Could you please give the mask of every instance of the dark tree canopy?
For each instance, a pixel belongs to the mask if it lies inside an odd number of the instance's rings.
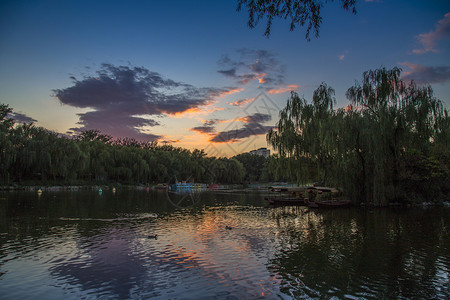
[[[159,145],[155,142],[138,141],[132,138],[113,139],[112,137],[97,130],[90,130],[84,131],[74,138],[69,138],[36,126],[32,123],[15,124],[13,119],[7,116],[14,112],[8,105],[0,103],[0,186],[8,186],[12,184],[23,185],[43,185],[104,184],[115,183],[128,184],[173,183],[176,179],[181,180],[189,179],[205,183],[241,183],[246,172],[241,162],[234,159],[207,157],[203,150],[189,150],[164,144]]]
[[[401,70],[397,68],[389,69],[382,68],[365,72],[362,81],[349,88],[346,94],[351,103],[346,108],[333,109],[334,90],[323,83],[315,90],[311,104],[293,92],[287,102],[286,106],[280,113],[280,119],[277,124],[277,128],[268,132],[267,139],[281,157],[278,164],[283,164],[284,172],[297,180],[298,183],[311,182],[319,180],[325,184],[342,188],[348,197],[358,204],[385,205],[392,203],[418,203],[422,201],[447,201],[450,190],[450,151],[449,142],[450,124],[448,111],[440,100],[434,97],[431,87],[418,86],[413,82],[404,82],[401,78]]]
[[[321,9],[324,5],[324,3],[335,1],[333,0],[326,1],[318,0],[238,0],[238,5],[237,10],[241,11],[242,7],[246,7],[249,15],[248,26],[253,29],[261,19],[267,19],[266,29],[264,34],[269,38],[273,20],[278,18],[288,20],[290,21],[290,31],[292,31],[298,26],[307,26],[305,39],[306,38],[309,42],[311,30],[313,30],[316,37],[318,37],[320,26],[322,22]],[[355,14],[356,14],[356,0],[337,0],[342,4],[342,8]]]

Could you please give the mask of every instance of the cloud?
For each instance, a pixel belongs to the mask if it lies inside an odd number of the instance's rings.
[[[179,141],[181,140],[173,139],[171,140],[165,140],[159,141],[162,143],[167,145],[168,144],[172,144],[181,142]]]
[[[348,51],[344,51],[342,54],[338,55],[339,60],[341,60],[341,61],[345,59],[345,58],[348,53]]]
[[[208,140],[213,143],[225,143],[229,142],[233,143],[245,138],[256,135],[266,134],[269,129],[273,128],[273,126],[265,126],[261,124],[272,120],[272,116],[270,114],[254,113],[254,114],[243,117],[230,120],[220,120],[216,119],[208,120],[203,121],[203,125],[199,126],[189,129],[189,130],[203,134],[209,135],[211,138]],[[228,123],[230,122],[234,125],[229,125],[225,131],[220,132],[216,132],[215,126],[220,123]],[[245,124],[242,127],[235,129],[230,130],[229,128],[238,123],[236,122],[241,122]]]
[[[256,99],[254,98],[244,98],[246,99],[241,99],[234,102],[228,102],[226,103],[232,106],[237,106],[241,107],[254,101]]]
[[[436,25],[436,29],[427,33],[419,34],[416,38],[423,47],[418,49],[413,49],[413,53],[418,54],[423,54],[429,52],[433,52],[437,53],[438,52],[435,48],[437,41],[445,38],[450,36],[450,12],[445,14],[443,19],[439,20]]]
[[[230,87],[232,88],[228,88],[221,91],[216,91],[218,92],[214,95],[216,99],[222,97],[236,93],[238,93],[244,90],[243,88],[234,88]]]
[[[8,117],[12,119],[17,123],[33,123],[38,121],[24,114],[16,112],[12,112],[8,114]]]
[[[265,126],[258,123],[249,123],[244,125],[244,127],[236,129],[220,132],[210,139],[210,142],[217,143],[226,143],[230,142],[232,143],[237,142],[241,139],[256,135],[262,135],[267,133],[270,129],[275,126]]]
[[[244,117],[239,119],[241,121],[245,123],[263,123],[271,120],[272,118],[273,117],[269,114],[255,113],[255,114]]]
[[[80,133],[83,131],[91,129],[98,129],[103,133],[111,135],[117,138],[133,138],[137,140],[154,141],[158,140],[161,136],[145,132],[138,127],[150,126],[151,127],[160,125],[159,123],[153,120],[130,115],[126,113],[112,112],[106,109],[106,110],[88,112],[78,115],[80,119],[78,123],[76,123],[82,126],[69,129],[75,133]]]
[[[199,107],[209,105],[215,98],[236,88],[198,88],[191,85],[164,78],[159,73],[150,71],[142,67],[116,66],[109,64],[102,64],[100,70],[96,72],[95,76],[86,76],[79,80],[72,76],[73,85],[63,89],[54,89],[54,95],[64,104],[81,108],[91,108],[95,111],[79,114],[80,119],[78,128],[71,128],[76,132],[91,129],[96,129],[116,137],[128,137],[143,140],[157,140],[160,136],[144,132],[139,127],[148,126],[152,127],[160,124],[151,119],[139,116],[177,115],[186,112],[195,112]]]
[[[268,90],[268,93],[271,94],[277,94],[289,92],[297,90],[299,87],[300,86],[293,84],[295,85],[289,85],[284,87],[280,87],[277,89],[272,89]]]
[[[220,70],[217,72],[228,77],[234,77],[238,76],[236,74],[236,68],[231,68],[233,69],[225,70]]]
[[[285,79],[284,68],[277,59],[275,54],[266,50],[256,50],[244,48],[235,51],[233,58],[228,55],[223,55],[218,63],[224,69],[218,70],[219,73],[236,81],[237,83],[245,85],[253,81],[258,81],[263,86],[267,88],[269,86],[283,84]]]
[[[271,115],[267,114],[256,113],[251,115],[241,118],[234,120],[244,122],[244,126],[239,128],[228,130],[223,131],[213,135],[209,141],[215,143],[226,143],[230,142],[232,143],[237,142],[242,139],[247,138],[251,136],[260,135],[266,134],[273,126],[266,126],[261,124],[268,121],[272,119]]]
[[[215,132],[215,125],[217,122],[217,120],[208,120],[204,122],[202,126],[198,126],[190,129],[192,131],[194,131],[203,134],[211,134]]]
[[[425,84],[442,83],[446,82],[450,80],[450,66],[429,67],[418,64],[408,62],[404,62],[399,64],[407,67],[411,70],[402,72],[402,79],[407,81],[412,80],[419,84]]]

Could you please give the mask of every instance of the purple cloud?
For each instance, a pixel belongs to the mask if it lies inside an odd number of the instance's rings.
[[[242,139],[252,136],[266,134],[274,126],[266,126],[261,124],[268,121],[272,119],[271,115],[267,114],[255,113],[255,114],[240,118],[234,121],[240,121],[245,123],[243,127],[238,128],[234,129],[229,129],[218,133],[211,138],[210,142],[216,143],[237,142]]]
[[[211,142],[216,143],[238,142],[241,139],[256,135],[262,135],[267,133],[271,129],[275,126],[265,126],[258,123],[249,123],[244,125],[244,127],[220,132],[210,139]]]
[[[209,121],[205,121],[203,125],[201,126],[194,127],[189,130],[194,131],[199,133],[202,133],[211,134],[215,132],[215,125],[217,122],[217,120],[207,120]]]
[[[406,62],[400,64],[407,67],[411,70],[402,72],[402,79],[408,81],[413,80],[419,84],[424,84],[443,83],[450,80],[450,67],[446,66],[432,67],[423,66],[423,65]]]
[[[38,121],[24,114],[16,112],[12,112],[8,114],[8,117],[12,119],[17,123],[33,123]]]
[[[72,86],[62,89],[54,89],[54,95],[64,104],[81,108],[91,108],[95,111],[79,114],[80,119],[78,128],[72,128],[73,131],[78,132],[90,129],[96,129],[116,137],[127,137],[142,140],[156,140],[161,137],[143,131],[138,127],[149,126],[156,126],[160,123],[144,116],[170,115],[184,112],[210,103],[213,98],[234,88],[197,88],[191,85],[164,78],[160,74],[141,67],[116,66],[109,64],[102,64],[101,69],[93,76],[86,76],[80,80],[71,75],[74,82]]]
[[[119,138],[133,138],[137,140],[152,141],[159,140],[161,136],[143,132],[137,128],[145,126],[151,126],[151,127],[159,125],[159,123],[153,120],[128,115],[127,113],[113,112],[106,110],[102,110],[100,111],[95,111],[79,114],[80,120],[77,124],[83,125],[82,127],[74,128],[69,128],[75,133],[80,133],[83,131],[93,129],[98,129],[103,133]]]
[[[413,53],[418,54],[423,54],[429,52],[439,52],[435,48],[437,41],[445,38],[450,36],[450,11],[444,15],[444,18],[438,21],[436,25],[436,29],[427,33],[420,34],[416,37],[418,41],[422,44],[423,48],[415,49],[414,48]]]
[[[248,123],[263,123],[271,120],[272,118],[273,117],[269,114],[255,113],[252,115],[250,115],[241,119],[243,122]]]
[[[285,76],[284,73],[284,66],[282,66],[276,58],[275,54],[266,50],[253,50],[244,48],[236,51],[236,57],[231,57],[228,55],[223,55],[218,63],[223,69],[217,71],[221,74],[234,80],[240,84],[247,84],[252,81],[257,80],[261,85],[267,89],[273,88],[270,85],[279,85],[284,83]]]

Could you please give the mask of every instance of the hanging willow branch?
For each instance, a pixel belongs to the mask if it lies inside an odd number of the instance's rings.
[[[310,40],[311,31],[314,31],[315,38],[319,37],[320,26],[323,20],[321,14],[321,10],[324,6],[324,2],[320,0],[238,0],[237,12],[239,11],[244,7],[246,7],[248,12],[248,27],[253,28],[258,24],[260,20],[266,19],[267,21],[264,35],[268,37],[270,36],[272,24],[274,19],[282,19],[290,21],[290,31],[292,31],[298,26],[302,27],[306,25],[306,40]],[[356,0],[339,0],[344,10],[349,11],[356,15]],[[333,3],[333,0],[328,1]]]
[[[414,82],[406,83],[400,79],[401,72],[399,68],[388,69],[382,68],[365,72],[361,83],[356,82],[346,93],[350,103],[348,107],[335,110],[334,90],[323,83],[314,91],[311,104],[293,92],[288,100],[286,106],[280,113],[280,119],[275,130],[269,132],[266,139],[281,155],[293,158],[292,165],[301,160],[303,165],[315,165],[316,170],[302,170],[297,178],[298,182],[318,180],[343,187],[356,203],[365,202],[383,206],[390,202],[409,201],[405,196],[417,189],[418,183],[411,186],[410,181],[422,178],[439,178],[443,191],[448,182],[448,163],[444,159],[450,156],[448,146],[450,128],[448,114],[441,101],[434,97],[431,87],[417,87]],[[420,191],[426,198],[430,193],[430,183],[424,183]],[[431,155],[436,150],[445,163],[439,165]],[[411,172],[426,170],[426,176],[419,176],[404,172],[405,168]],[[419,158],[415,163],[411,158],[415,156]],[[423,165],[414,166],[414,163]],[[411,177],[409,181],[405,179]]]

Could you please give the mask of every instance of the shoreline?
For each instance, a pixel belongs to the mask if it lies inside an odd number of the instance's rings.
[[[100,184],[96,185],[69,185],[65,186],[61,185],[49,186],[38,185],[22,186],[0,186],[0,191],[38,191],[39,189],[42,191],[70,191],[93,190],[97,190],[100,188],[103,190],[107,190],[115,188],[115,185],[107,184],[103,185]],[[130,188],[137,189],[144,189],[148,186],[130,186],[116,185],[119,187],[126,189]]]
[[[115,190],[119,188],[125,190],[159,190],[154,188],[158,185],[157,184],[145,185],[127,185],[106,183],[108,184],[84,185],[53,185],[49,186],[33,185],[27,185],[21,186],[17,185],[7,186],[0,186],[0,192],[12,192],[16,191],[37,192],[40,190],[43,192],[82,191],[98,191],[99,189],[104,190]],[[421,207],[425,208],[438,206],[443,207],[450,207],[450,200],[443,200],[435,202],[426,201],[418,203],[410,203],[406,204],[398,203],[393,203],[383,206],[368,205],[364,203],[357,205],[352,205],[352,207],[369,208],[385,207],[396,208]],[[264,192],[268,191],[265,188],[267,184],[260,184],[261,188],[251,187],[243,188],[236,188],[237,184],[231,186],[227,185],[230,188],[209,189],[204,191],[232,194],[233,193]]]
[[[0,185],[0,191],[36,191],[40,189],[43,191],[67,191],[90,190],[95,190],[100,188],[103,190],[107,190],[115,188],[128,189],[155,189],[160,184],[154,183],[146,185],[142,184],[135,185],[131,184],[132,185],[117,183],[110,182],[108,183],[87,184],[69,185],[18,185],[17,184],[11,185]],[[228,192],[235,191],[267,191],[267,188],[272,185],[268,183],[262,183],[258,184],[218,184],[217,187],[212,188],[209,190],[223,191]]]

